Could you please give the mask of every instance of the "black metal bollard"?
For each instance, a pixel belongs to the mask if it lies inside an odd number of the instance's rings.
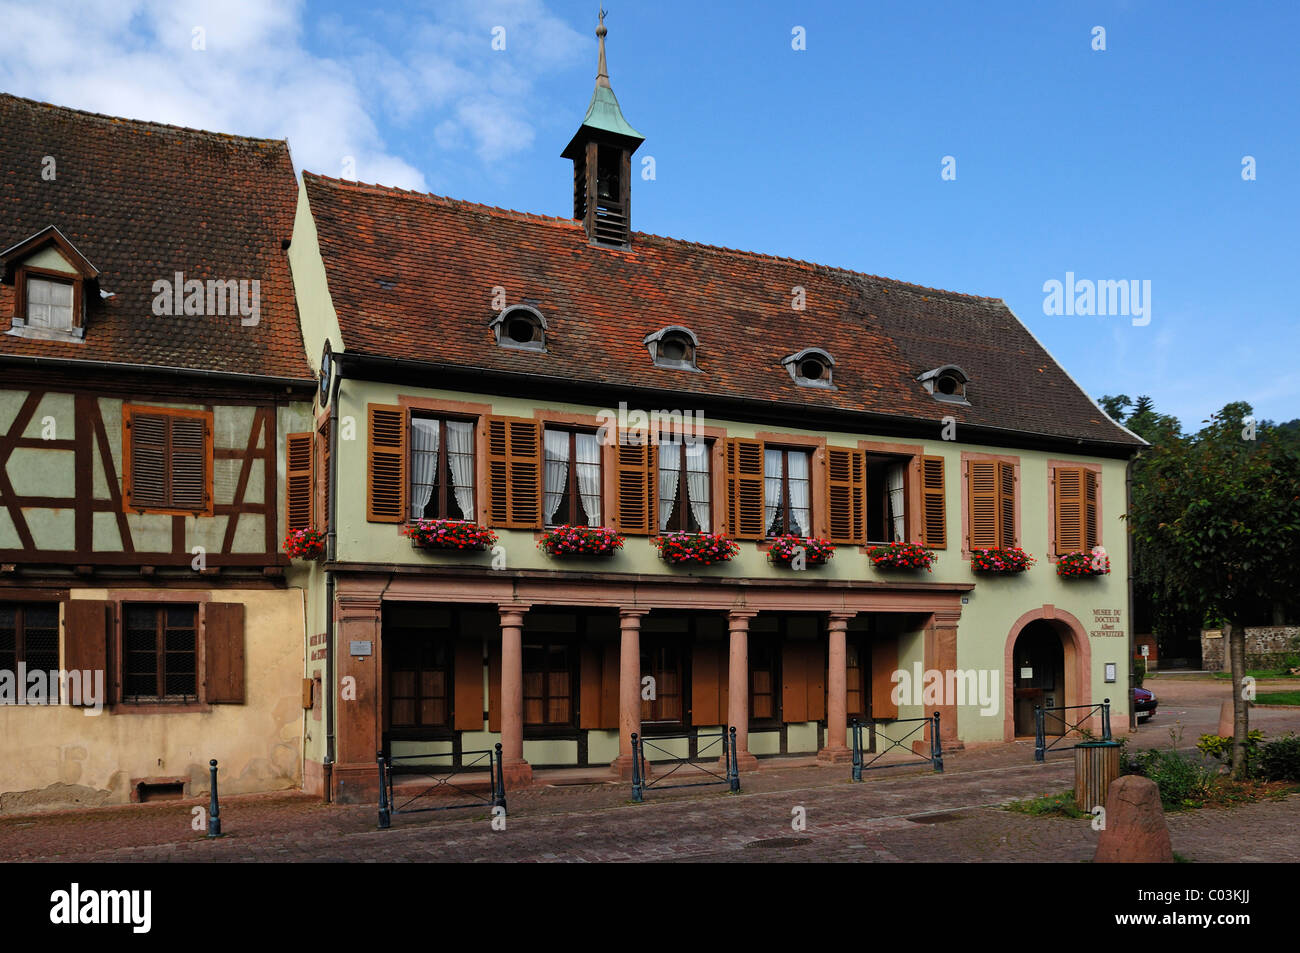
[[[851,723],[852,735],[852,764],[851,777],[854,782],[862,782],[862,726],[858,719],[854,718]]]
[[[1110,698],[1105,698],[1102,707],[1103,741],[1112,741],[1110,718]]]
[[[736,728],[731,725],[729,733],[729,767],[727,777],[729,784],[729,788],[732,793],[737,793],[741,790],[739,777],[738,756],[736,737]]]
[[[644,801],[643,792],[643,780],[641,774],[641,757],[640,742],[637,733],[632,733],[631,738],[632,749],[633,801],[640,804]]]
[[[1035,705],[1035,749],[1034,758],[1036,762],[1044,762],[1045,758],[1045,734],[1044,713],[1041,707]]]
[[[944,769],[943,764],[940,731],[940,711],[935,711],[933,716],[932,733],[931,755],[933,770],[937,773],[942,773]]]
[[[505,809],[507,805],[504,778],[504,771],[502,749],[502,744],[498,742],[495,746],[495,778],[492,805]]]
[[[387,829],[391,827],[390,806],[388,800],[388,790],[386,777],[385,764],[382,751],[378,751],[377,756],[377,761],[379,781],[378,829]]]
[[[221,828],[217,781],[218,761],[213,758],[210,762],[210,798],[207,837],[214,838],[222,836]]]

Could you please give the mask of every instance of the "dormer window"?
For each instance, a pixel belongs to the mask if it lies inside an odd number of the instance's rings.
[[[14,286],[14,308],[6,334],[30,338],[80,341],[85,335],[85,303],[87,292],[97,289],[98,270],[52,225],[1,253],[3,265],[3,282]]]
[[[28,327],[68,331],[74,327],[74,281],[47,276],[39,276],[28,273],[25,283],[26,321]]]
[[[655,366],[672,369],[697,370],[696,357],[698,342],[696,335],[690,329],[680,326],[669,326],[645,337],[642,342],[647,346]]]
[[[796,384],[807,387],[834,388],[833,375],[834,359],[829,353],[819,348],[807,348],[783,359],[782,363]]]
[[[959,366],[949,364],[926,372],[916,378],[936,400],[953,403],[968,405],[967,388],[969,377]]]
[[[497,344],[503,348],[537,351],[546,351],[545,341],[547,326],[544,316],[534,308],[526,305],[516,305],[506,309],[493,319],[491,325]]]

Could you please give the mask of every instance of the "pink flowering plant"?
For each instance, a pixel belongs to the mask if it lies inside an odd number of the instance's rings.
[[[538,548],[553,556],[609,556],[623,547],[625,541],[623,536],[613,529],[605,527],[576,526],[566,524],[552,529],[546,530],[537,544]]]
[[[822,565],[832,558],[836,548],[829,540],[812,537],[801,537],[790,535],[773,537],[768,554],[770,562],[777,565],[790,565],[795,559],[798,553],[802,550],[807,565]]]
[[[1004,549],[993,548],[973,549],[970,554],[972,571],[1006,574],[1025,572],[1036,562],[1034,557],[1018,546]]]
[[[295,531],[291,531],[285,536],[284,547],[285,553],[292,558],[313,561],[318,560],[324,555],[325,545],[325,533],[305,528]]]
[[[887,544],[870,546],[866,553],[877,568],[908,569],[926,568],[927,572],[932,572],[932,566],[937,557],[933,551],[915,543],[892,542]]]
[[[661,558],[670,563],[709,565],[730,560],[739,552],[740,546],[723,533],[700,533],[694,534],[678,531],[666,533],[653,539],[653,544],[658,548]]]
[[[1111,573],[1109,557],[1103,551],[1094,552],[1076,551],[1063,554],[1057,559],[1057,572],[1058,576],[1071,578],[1104,575]]]
[[[495,532],[469,521],[445,519],[420,519],[403,526],[399,532],[411,539],[413,546],[424,549],[478,551],[486,549],[496,543],[498,538]]]

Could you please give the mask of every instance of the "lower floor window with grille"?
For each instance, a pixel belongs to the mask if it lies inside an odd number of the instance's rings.
[[[451,653],[449,640],[430,636],[424,632],[415,631],[407,632],[385,632],[385,649],[389,671],[390,691],[390,722],[394,731],[422,729],[451,729]]]
[[[641,708],[642,723],[661,724],[682,724],[684,715],[683,654],[679,642],[659,641],[648,641],[643,645],[641,664],[643,683],[646,676],[652,677],[654,690],[651,698],[645,698],[644,687]]]
[[[24,665],[27,672],[39,671],[47,672],[59,669],[58,607],[57,603],[0,603],[0,672],[11,672],[16,691],[26,697],[27,687],[26,680],[18,677],[19,664]],[[57,703],[57,681],[48,687],[53,696],[43,699],[49,703]]]
[[[571,648],[566,642],[529,642],[523,645],[523,672],[524,724],[531,726],[566,727],[573,724],[573,666]]]
[[[197,607],[193,605],[149,605],[129,604],[125,607],[122,670],[124,702],[193,702],[197,700]]]

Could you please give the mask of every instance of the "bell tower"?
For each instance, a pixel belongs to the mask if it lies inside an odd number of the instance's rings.
[[[631,157],[645,138],[625,120],[611,86],[606,62],[605,41],[607,30],[604,24],[605,11],[601,9],[596,33],[599,47],[597,75],[594,92],[583,122],[561,155],[574,162],[574,218],[582,221],[590,243],[625,248],[630,242],[630,209]]]

